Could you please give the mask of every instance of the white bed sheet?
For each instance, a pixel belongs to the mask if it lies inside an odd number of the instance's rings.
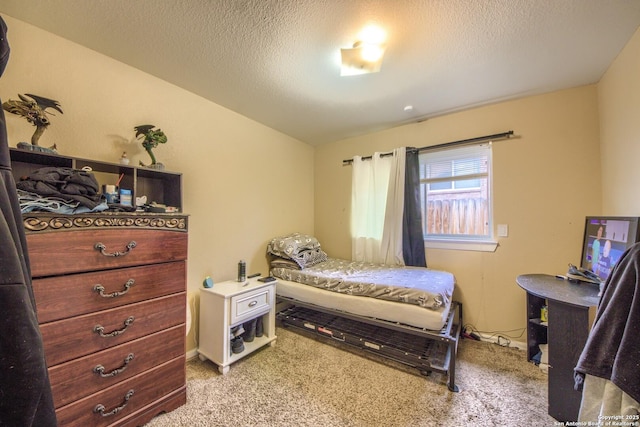
[[[278,278],[276,286],[276,294],[324,307],[364,316],[400,323],[431,330],[440,330],[445,323],[450,309],[450,304],[434,310],[418,306],[363,296],[356,296],[328,291],[291,281]]]

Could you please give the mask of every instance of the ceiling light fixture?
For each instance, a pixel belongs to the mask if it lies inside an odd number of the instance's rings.
[[[341,49],[341,76],[350,76],[376,72],[380,71],[385,48],[384,42],[386,37],[385,32],[379,27],[373,25],[369,25],[363,29],[359,36],[359,40],[354,43],[352,48]]]

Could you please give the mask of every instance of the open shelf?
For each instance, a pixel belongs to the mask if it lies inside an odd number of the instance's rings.
[[[178,208],[178,212],[182,212],[182,174],[167,171],[80,158],[61,155],[10,148],[10,152],[13,174],[16,181],[43,167],[60,167],[78,169],[89,167],[100,185],[116,184],[122,175],[119,186],[123,189],[131,189],[133,201],[137,197],[146,196],[148,203],[154,202]]]

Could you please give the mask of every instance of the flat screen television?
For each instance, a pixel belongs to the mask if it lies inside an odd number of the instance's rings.
[[[628,248],[640,240],[640,230],[639,225],[640,217],[590,216],[586,216],[581,263],[581,267],[592,271],[600,277],[603,281],[607,279],[613,267]]]

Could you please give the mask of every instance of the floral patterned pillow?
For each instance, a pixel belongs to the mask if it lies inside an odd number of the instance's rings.
[[[288,235],[274,238],[270,242],[267,249],[268,253],[285,258],[290,258],[298,254],[300,251],[308,249],[314,249],[320,247],[320,244],[316,238],[312,236],[295,232]]]
[[[310,266],[326,260],[328,255],[321,250],[319,241],[314,237],[309,235],[296,232],[288,235],[274,238],[269,243],[267,249],[268,253],[279,257],[292,260],[298,264],[302,268]]]

